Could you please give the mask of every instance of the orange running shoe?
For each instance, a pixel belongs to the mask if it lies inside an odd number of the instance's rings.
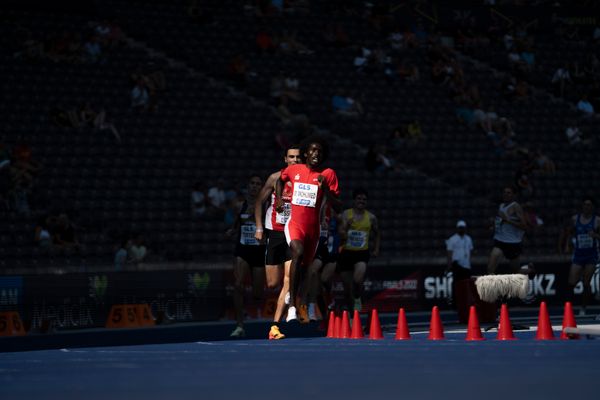
[[[285,337],[285,335],[281,333],[277,325],[272,325],[274,326],[271,326],[268,337],[269,340],[277,340],[284,339]]]

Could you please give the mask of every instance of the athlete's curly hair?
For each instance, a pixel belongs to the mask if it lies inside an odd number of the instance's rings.
[[[301,155],[303,159],[310,145],[313,144],[318,144],[322,147],[323,151],[323,162],[325,162],[328,158],[330,150],[328,142],[322,137],[317,135],[312,135],[303,140],[301,144]]]

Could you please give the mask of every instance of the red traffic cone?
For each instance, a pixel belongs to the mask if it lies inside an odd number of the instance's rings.
[[[341,329],[342,331],[341,324],[341,317],[338,315],[335,316],[334,333],[334,337],[336,338],[340,338],[341,336]]]
[[[411,339],[408,327],[404,308],[400,308],[398,313],[397,328],[396,333],[395,340],[407,340]]]
[[[485,340],[482,335],[480,325],[478,319],[476,308],[473,304],[470,308],[466,340],[469,341],[476,341]]]
[[[340,338],[348,339],[351,338],[351,330],[349,320],[349,316],[348,311],[343,311],[341,326]]]
[[[376,309],[372,310],[369,335],[369,339],[375,340],[379,340],[383,339],[383,337],[379,319],[378,314]]]
[[[560,338],[564,340],[571,339],[579,339],[579,335],[567,335],[564,330],[568,327],[576,328],[577,326],[573,311],[571,302],[566,302],[565,304],[563,320],[561,333]]]
[[[432,313],[430,323],[430,327],[428,339],[431,340],[440,340],[445,339],[443,325],[440,316],[438,306],[433,306]]]
[[[543,300],[540,305],[540,308],[538,320],[538,329],[536,335],[536,340],[551,340],[555,339],[546,304]]]
[[[513,333],[512,327],[509,316],[508,309],[506,304],[502,304],[501,309],[500,322],[498,328],[497,340],[516,340],[516,339]]]
[[[327,335],[326,337],[329,338],[335,338],[335,315],[334,311],[330,311],[328,324]]]
[[[360,318],[360,314],[359,314],[358,310],[354,310],[354,313],[352,327],[352,333],[351,338],[354,339],[360,339],[364,338],[364,335]]]

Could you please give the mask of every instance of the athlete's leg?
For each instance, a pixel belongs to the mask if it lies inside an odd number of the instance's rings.
[[[265,277],[265,273],[263,267],[252,267],[252,280],[253,296],[255,300],[262,299],[264,295]]]
[[[284,274],[282,287],[280,293],[278,297],[276,310],[274,316],[274,322],[279,322],[283,313],[283,311],[286,305],[285,302],[285,298],[289,291],[290,273],[291,260],[289,260],[284,263]]]
[[[487,269],[487,273],[490,274],[495,274],[498,265],[501,257],[502,257],[503,253],[501,249],[497,247],[493,247],[493,248],[490,254]]]
[[[589,304],[592,294],[591,285],[591,281],[595,271],[595,264],[586,264],[583,269],[582,280],[583,285],[582,304],[582,309],[585,310]]]
[[[353,277],[353,283],[352,292],[354,303],[354,309],[360,311],[362,307],[362,296],[364,284],[365,274],[366,276],[367,263],[363,261],[354,264]]]
[[[573,300],[574,296],[574,290],[577,284],[581,277],[583,269],[583,266],[573,263],[570,268],[569,272],[568,281],[568,286],[567,299]]]
[[[290,247],[292,254],[292,258],[290,266],[290,271],[289,275],[290,279],[289,286],[290,284],[290,300],[289,307],[292,308],[293,306],[295,311],[296,303],[296,297],[299,288],[301,276],[301,267],[302,261],[304,257],[304,243],[299,240],[292,240],[290,243]]]
[[[319,258],[315,258],[311,264],[308,270],[307,279],[308,292],[307,296],[308,310],[308,317],[310,321],[315,321],[319,319],[316,312],[319,292],[321,287],[320,278],[320,271],[323,265],[323,261]],[[324,311],[323,306],[320,310]]]
[[[337,267],[337,262],[331,262],[326,264],[323,268],[321,272],[320,280],[322,288],[323,293],[321,294],[324,299],[324,303],[328,306],[332,306],[333,304],[331,292],[332,286],[332,279]]]
[[[319,258],[315,258],[311,264],[308,271],[308,303],[316,303],[317,298],[320,284],[319,273],[323,265],[323,261]]]
[[[353,270],[342,270],[340,273],[344,289],[344,298],[346,306],[350,309],[354,305],[353,290]]]
[[[275,289],[281,284],[281,280],[282,264],[278,265],[266,265],[265,268],[266,284],[269,289]]]
[[[244,286],[245,280],[248,275],[250,271],[250,267],[246,261],[239,257],[235,257],[234,262],[234,291],[233,295],[235,315],[237,324],[241,328],[243,325],[244,315],[244,311],[243,309],[244,305],[243,301],[244,293]]]
[[[517,256],[517,257],[510,260],[509,261],[509,266],[512,273],[515,274],[520,273],[520,256]]]

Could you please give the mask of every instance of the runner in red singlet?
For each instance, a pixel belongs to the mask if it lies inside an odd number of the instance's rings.
[[[311,137],[306,140],[301,148],[306,164],[298,164],[289,166],[281,172],[281,176],[276,186],[277,202],[276,210],[283,211],[281,196],[284,185],[290,180],[293,184],[293,188],[291,204],[291,216],[287,222],[285,228],[286,239],[292,251],[292,262],[290,266],[290,301],[286,321],[297,319],[295,303],[301,275],[301,266],[308,267],[314,258],[319,240],[320,234],[320,215],[322,202],[326,199],[336,211],[341,208],[337,175],[333,169],[322,167],[327,158],[329,151],[327,143],[318,137]]]

